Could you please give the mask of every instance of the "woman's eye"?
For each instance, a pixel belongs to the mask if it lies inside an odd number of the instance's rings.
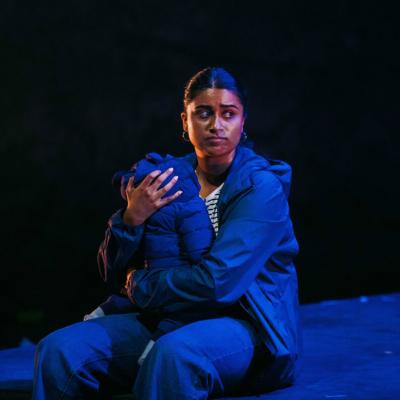
[[[199,113],[197,114],[200,118],[204,119],[208,118],[210,114],[209,111],[204,110],[204,111],[197,112]]]
[[[227,111],[223,113],[224,117],[229,118],[233,117],[234,116],[234,112],[230,111]]]

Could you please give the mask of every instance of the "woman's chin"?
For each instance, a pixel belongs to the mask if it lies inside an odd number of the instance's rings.
[[[234,152],[236,148],[232,148],[227,146],[214,146],[212,147],[206,147],[208,148],[203,151],[204,156],[209,158],[212,157],[221,157],[228,156]]]

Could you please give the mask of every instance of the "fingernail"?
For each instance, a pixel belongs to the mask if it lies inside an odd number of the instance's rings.
[[[172,166],[171,168],[168,168],[168,172],[172,172],[173,170]]]
[[[175,180],[178,180],[178,176],[174,176],[173,179],[173,180],[177,181]]]
[[[177,195],[180,195],[184,192],[181,190],[180,189],[177,193],[179,194]]]

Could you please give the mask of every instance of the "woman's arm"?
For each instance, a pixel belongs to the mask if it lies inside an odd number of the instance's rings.
[[[267,260],[277,252],[280,244],[291,229],[287,200],[280,183],[271,173],[266,172],[258,174],[258,180],[250,191],[235,202],[227,212],[219,231],[218,236],[210,252],[202,261],[191,268],[173,267],[160,271],[142,270],[135,273],[128,294],[135,303],[143,309],[154,310],[158,309],[167,312],[174,312],[194,307],[199,308],[222,307],[238,300],[249,287],[262,268],[266,266]]]

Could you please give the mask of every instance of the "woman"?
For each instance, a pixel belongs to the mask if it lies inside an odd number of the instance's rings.
[[[213,309],[219,311],[220,317],[193,322],[161,337],[155,344],[139,369],[137,361],[151,335],[151,326],[140,321],[137,314],[114,315],[72,325],[51,334],[39,344],[36,358],[34,399],[85,398],[99,394],[105,396],[118,390],[133,390],[137,399],[203,399],[221,396],[244,388],[250,392],[266,391],[291,384],[294,380],[298,353],[297,278],[292,260],[299,250],[294,235],[287,202],[291,174],[290,167],[281,161],[264,159],[242,144],[246,137],[243,131],[247,110],[243,92],[235,79],[222,68],[206,68],[195,75],[186,85],[184,97],[184,110],[181,114],[185,137],[194,146],[194,153],[184,158],[196,171],[201,189],[200,196],[214,201],[218,207],[209,207],[218,228],[218,235],[208,255],[190,268],[173,267],[160,271],[143,270],[131,271],[126,275],[126,287],[131,300],[147,315],[158,313],[177,314]],[[105,280],[116,286],[123,283],[127,270],[136,260],[145,220],[154,212],[180,195],[179,191],[167,197],[163,196],[173,187],[176,177],[161,189],[162,184],[173,171],[153,171],[136,187],[130,182],[126,188],[127,207],[112,216],[99,252],[99,266]]]

